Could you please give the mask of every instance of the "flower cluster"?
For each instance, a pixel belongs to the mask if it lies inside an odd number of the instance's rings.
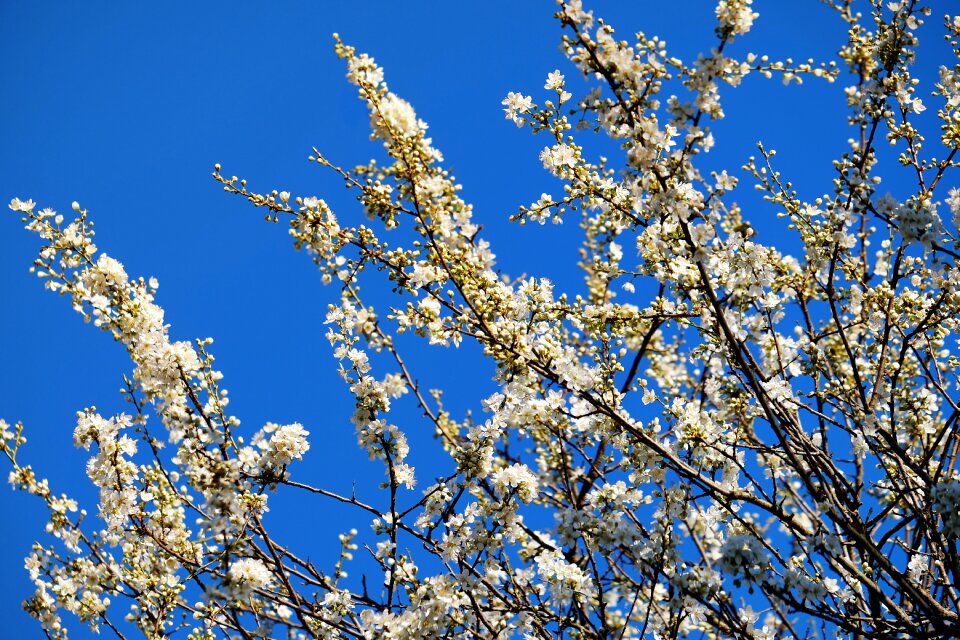
[[[244,558],[234,562],[230,567],[227,574],[228,580],[231,587],[231,591],[228,597],[232,599],[245,599],[253,592],[266,586],[272,582],[273,576],[265,564],[260,559]]]
[[[299,422],[289,425],[280,425],[269,423],[253,437],[253,443],[259,451],[248,448],[240,453],[241,457],[245,458],[246,467],[250,473],[264,472],[269,473],[278,473],[287,465],[293,461],[301,459],[310,448],[307,438],[309,434]]]

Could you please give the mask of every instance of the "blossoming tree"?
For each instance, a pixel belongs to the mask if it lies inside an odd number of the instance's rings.
[[[68,217],[16,198],[10,206],[44,242],[34,268],[49,288],[125,347],[135,366],[124,391],[129,413],[104,417],[91,408],[78,413],[73,442],[91,453],[87,474],[100,493],[95,518],[35,474],[20,454],[26,428],[0,422],[12,485],[46,502],[54,544],[37,544],[25,563],[37,591],[24,604],[50,637],[63,638],[72,619],[123,638],[134,629],[149,638],[639,638],[960,637],[960,405],[956,344],[960,311],[960,191],[946,189],[960,144],[960,60],[942,66],[932,99],[942,126],[928,145],[912,121],[925,108],[910,70],[918,43],[914,31],[929,14],[913,0],[870,4],[866,17],[845,0],[829,2],[850,34],[839,55],[854,81],[845,91],[852,138],[825,196],[804,203],[776,168],[775,153],[762,147],[743,169],[774,213],[787,219],[803,254],[792,258],[764,241],[731,198],[738,181],[726,172],[703,174],[697,158],[714,144],[707,123],[723,117],[718,88],[751,74],[831,82],[841,75],[837,65],[727,57],[726,45],[749,30],[757,16],[748,0],[719,0],[715,46],[693,62],[672,57],[660,40],[640,33],[627,42],[575,0],[564,0],[558,12],[566,55],[593,88],[577,97],[561,70],[547,75],[543,100],[512,91],[503,102],[507,118],[547,140],[539,159],[564,184],[562,195],[544,194],[514,215],[518,224],[580,221],[583,291],[566,293],[544,278],[512,279],[497,269],[494,253],[412,105],[391,91],[374,59],[336,40],[387,159],[348,170],[316,152],[311,159],[343,177],[372,222],[351,226],[317,196],[256,191],[216,165],[214,179],[288,227],[296,248],[307,252],[340,296],[327,315],[328,338],[353,402],[357,444],[384,467],[382,494],[343,495],[298,481],[297,466],[311,447],[304,426],[270,424],[248,433],[233,415],[207,340],[171,341],[153,278],[135,278],[94,244],[92,223],[79,203]],[[422,349],[476,344],[496,369],[496,393],[476,400],[480,418],[452,415],[442,404],[442,390],[422,388],[413,372],[418,358],[403,333],[421,339]],[[357,520],[331,556],[305,555],[263,524],[271,496],[283,490],[351,505]],[[408,459],[408,437],[391,419],[392,404],[413,403],[447,455],[437,482],[423,482]],[[903,201],[878,194],[878,144],[893,143],[917,190]],[[623,152],[618,159],[592,159],[582,142],[591,131],[610,137]],[[346,572],[360,543],[373,557],[361,580]],[[955,54],[960,57],[960,17],[942,23]],[[389,281],[391,297],[367,296],[362,283]]]

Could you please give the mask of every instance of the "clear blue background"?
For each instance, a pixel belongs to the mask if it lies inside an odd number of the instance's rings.
[[[0,2],[0,201],[26,197],[69,214],[73,199],[92,211],[99,248],[122,261],[132,276],[156,276],[174,339],[214,336],[213,349],[233,401],[231,409],[252,432],[266,421],[304,423],[314,444],[298,476],[349,492],[352,479],[378,480],[382,471],[357,450],[348,417],[353,409],[324,338],[323,317],[337,290],[320,286],[318,273],[306,258],[293,252],[283,225],[268,225],[245,201],[225,195],[209,175],[215,161],[263,192],[276,188],[325,198],[346,223],[359,220],[358,205],[335,176],[305,161],[313,145],[344,167],[363,162],[380,151],[368,138],[368,117],[332,48],[333,31],[384,65],[391,88],[413,104],[459,179],[506,273],[547,275],[573,284],[578,238],[575,219],[560,227],[520,227],[507,223],[508,216],[546,191],[561,192],[536,157],[544,143],[503,118],[500,101],[509,90],[544,99],[543,78],[557,67],[570,78],[577,74],[558,51],[559,31],[552,2],[315,2],[151,3]],[[117,390],[131,365],[123,349],[82,319],[26,271],[36,254],[37,241],[10,211],[0,216],[0,418],[25,421],[29,441],[22,454],[57,491],[68,491],[95,514],[95,497],[84,474],[85,454],[71,448],[75,411],[94,404],[107,415],[124,409]],[[847,137],[841,86],[810,80],[801,89],[752,75],[736,90],[722,88],[728,119],[714,125],[717,146],[702,166],[736,173],[760,140],[779,151],[779,165],[807,200],[830,190],[831,160],[844,150]],[[831,58],[845,35],[842,23],[819,2],[756,1],[761,17],[753,33],[727,51],[737,58],[750,51],[801,60]],[[45,515],[37,500],[0,486],[0,621],[0,638],[41,638],[41,629],[20,610],[20,601],[32,591],[21,561],[42,531]],[[697,52],[716,45],[712,1],[587,3],[628,39],[637,30],[664,36],[672,53],[691,61]],[[299,497],[275,502],[272,516],[285,538],[324,567],[333,563],[337,533],[369,519]],[[423,378],[445,381],[455,407],[479,409],[474,385],[487,383],[492,370],[463,353],[419,354],[413,364]],[[950,63],[938,23],[948,3],[941,1],[921,33],[929,46],[919,59],[928,79],[937,64]],[[771,243],[782,227],[745,184],[735,196]],[[902,196],[910,187],[909,174],[884,186]],[[410,412],[403,426],[417,437],[418,423]],[[926,96],[928,122],[937,105]],[[437,453],[427,445],[415,462]]]

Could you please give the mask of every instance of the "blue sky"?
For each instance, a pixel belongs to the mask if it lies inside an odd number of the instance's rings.
[[[577,246],[575,225],[522,229],[506,222],[516,208],[557,187],[536,159],[543,142],[504,119],[500,102],[509,90],[541,96],[545,75],[554,69],[575,75],[558,50],[559,31],[552,2],[392,2],[74,3],[42,1],[0,4],[0,113],[0,199],[28,198],[66,212],[74,199],[89,209],[97,225],[97,246],[124,263],[130,275],[158,277],[159,297],[175,339],[211,336],[232,409],[252,431],[266,422],[301,422],[314,434],[302,477],[343,489],[358,479],[381,473],[356,449],[348,418],[352,408],[323,335],[325,310],[337,290],[320,286],[319,275],[305,256],[293,253],[283,225],[269,225],[241,200],[225,195],[209,175],[215,161],[264,192],[274,188],[324,197],[345,221],[361,214],[335,175],[305,161],[312,145],[343,166],[357,165],[380,152],[368,138],[368,117],[331,48],[333,31],[384,65],[391,88],[413,104],[458,177],[505,272],[571,277]],[[75,412],[94,404],[106,414],[124,410],[117,388],[131,366],[121,346],[92,328],[26,271],[36,254],[37,242],[11,213],[0,215],[0,354],[0,418],[26,423],[30,441],[22,453],[56,489],[68,491],[95,511],[84,473],[85,455],[70,444]],[[705,166],[737,172],[760,139],[779,151],[780,165],[805,198],[830,190],[831,160],[843,150],[847,136],[841,86],[810,82],[799,88],[750,76],[739,90],[723,89],[728,119],[715,125],[716,146]],[[798,59],[831,57],[844,36],[843,24],[818,2],[755,1],[761,17],[753,33],[727,51],[735,57],[753,51]],[[712,3],[693,0],[669,2],[587,2],[625,37],[638,30],[662,35],[674,54],[688,59],[714,44]],[[18,605],[30,588],[21,560],[43,528],[43,513],[31,498],[0,487],[0,507],[9,523],[0,529],[0,610],[7,637],[41,638],[41,632]],[[349,515],[326,505],[280,501],[272,515],[290,517],[283,533],[319,558],[335,550],[336,533],[349,527]],[[476,384],[489,384],[490,367],[465,363],[469,355],[422,353],[415,363],[429,376],[447,379],[455,406],[477,408]],[[933,52],[919,61],[926,70],[945,59],[936,16],[924,29]],[[745,213],[771,240],[779,229],[771,210],[749,205]],[[740,190],[744,203],[757,205],[749,188]]]

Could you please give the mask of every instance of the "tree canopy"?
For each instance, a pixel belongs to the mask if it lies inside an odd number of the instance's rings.
[[[334,211],[321,196],[260,188],[215,166],[213,176],[223,188],[287,227],[295,248],[310,256],[332,294],[324,330],[351,402],[357,443],[382,470],[380,489],[369,494],[335,492],[297,477],[319,435],[298,422],[247,429],[230,411],[225,377],[215,366],[213,340],[175,341],[159,304],[156,279],[128,275],[121,262],[96,246],[89,211],[75,202],[67,215],[16,197],[9,206],[43,242],[33,269],[49,289],[127,349],[134,366],[124,381],[125,414],[78,411],[73,443],[91,454],[86,473],[100,494],[91,515],[23,461],[29,426],[0,422],[12,485],[45,501],[52,541],[37,544],[25,563],[36,589],[24,605],[50,637],[63,638],[74,619],[117,637],[344,638],[887,638],[960,636],[960,439],[956,345],[960,308],[960,191],[950,188],[960,137],[960,16],[941,20],[954,54],[929,88],[914,76],[919,27],[933,13],[918,2],[827,2],[848,29],[836,62],[773,60],[759,53],[730,58],[730,44],[749,32],[758,16],[749,0],[719,0],[715,42],[695,60],[680,60],[656,36],[640,32],[624,39],[578,0],[563,0],[556,14],[571,69],[548,72],[542,89],[510,92],[503,100],[505,117],[544,143],[538,159],[560,185],[554,193],[535,194],[511,217],[518,225],[561,224],[582,241],[577,286],[499,270],[496,249],[411,103],[391,90],[377,61],[335,36],[335,49],[367,110],[381,157],[350,169],[318,147],[309,160],[340,176],[365,216]],[[850,140],[821,196],[805,202],[764,145],[740,167],[708,172],[702,158],[715,145],[709,124],[724,117],[720,87],[735,87],[751,73],[793,82],[846,82],[845,104]],[[266,513],[278,491],[353,507],[336,549],[296,549]],[[422,385],[419,363],[427,349],[452,349],[490,366],[496,387],[460,414],[444,404],[444,388]],[[882,192],[882,173],[907,173],[914,190],[904,198]],[[427,432],[444,456],[415,466],[411,449]],[[778,215],[789,237],[763,236],[752,218]],[[759,190],[766,212],[742,210],[737,188]],[[939,129],[922,132],[916,117],[935,108]],[[595,138],[607,139],[615,154],[594,154]],[[416,421],[395,419],[400,406],[414,407]],[[883,145],[900,154],[882,163]]]

